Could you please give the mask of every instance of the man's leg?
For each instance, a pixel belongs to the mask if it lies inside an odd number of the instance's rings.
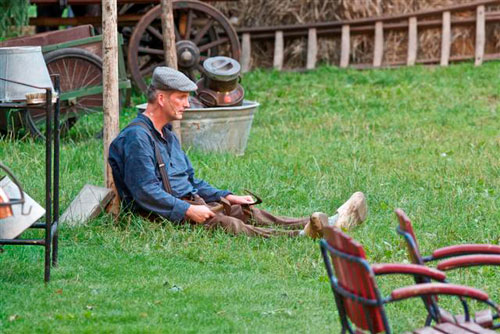
[[[256,226],[278,226],[283,227],[289,229],[303,229],[310,219],[309,217],[295,218],[291,217],[279,216],[273,214],[267,211],[251,206],[247,208],[242,208],[242,211],[247,220]],[[236,214],[239,214],[238,209],[239,208],[235,208]]]
[[[228,216],[222,213],[220,213],[203,224],[206,228],[211,229],[219,227],[224,229],[228,233],[236,235],[243,234],[249,236],[271,237],[272,236],[283,235],[292,237],[293,236],[298,236],[300,232],[299,230],[291,231],[282,231],[245,224],[242,220],[232,216]]]

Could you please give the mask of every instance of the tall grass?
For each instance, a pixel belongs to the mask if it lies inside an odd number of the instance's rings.
[[[366,247],[369,262],[407,261],[401,238],[395,232],[394,208],[402,207],[414,221],[424,254],[438,247],[463,242],[499,243],[500,203],[499,64],[488,63],[478,68],[465,64],[441,68],[418,67],[379,71],[342,71],[327,66],[305,74],[258,71],[246,75],[243,82],[248,98],[262,103],[255,117],[246,154],[241,157],[187,150],[199,175],[219,187],[240,191],[247,188],[264,197],[263,207],[283,215],[308,215],[315,210],[331,213],[356,190],[365,191],[370,209],[368,221],[351,234]],[[42,284],[42,254],[39,248],[7,247],[0,257],[0,331],[8,333],[31,332],[116,332],[139,333],[215,332],[220,333],[339,332],[338,318],[316,242],[308,239],[267,239],[236,237],[187,226],[148,222],[129,215],[116,222],[105,214],[85,227],[73,229],[61,227],[60,263],[48,285]],[[61,208],[66,208],[85,183],[103,185],[102,141],[75,129],[63,142],[61,158]],[[0,157],[21,180],[27,192],[42,203],[44,194],[43,145],[37,142],[6,136],[0,143]],[[395,332],[423,324],[424,312],[419,299],[387,307]],[[500,275],[494,268],[477,268],[450,274],[450,279],[487,290],[493,298],[500,299],[496,286]],[[384,292],[405,284],[413,284],[410,278],[384,278],[378,280]],[[134,116],[135,110],[127,108],[122,115],[122,127]],[[136,104],[144,99],[135,97]]]

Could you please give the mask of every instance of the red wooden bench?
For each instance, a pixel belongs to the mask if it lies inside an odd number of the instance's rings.
[[[429,262],[438,260],[437,269],[444,271],[474,266],[489,265],[500,265],[500,246],[487,244],[463,244],[450,246],[434,250],[430,256],[422,256],[420,252],[419,245],[411,221],[402,209],[396,209],[395,212],[399,222],[397,229],[398,233],[403,236],[406,242],[410,261],[415,264],[425,265]],[[490,308],[476,313],[474,321],[485,327],[499,328],[500,324],[492,323],[499,318],[498,312],[492,313]],[[463,321],[463,316],[453,317],[442,310],[442,313],[447,321],[454,322],[458,322]],[[424,278],[417,278],[415,282],[420,283],[427,282]]]
[[[449,295],[469,298],[484,303],[497,310],[498,306],[488,298],[487,293],[477,289],[465,286],[443,283],[446,277],[444,272],[421,265],[409,264],[380,264],[370,265],[366,259],[363,247],[349,236],[337,228],[327,227],[324,231],[324,238],[319,242],[342,326],[341,333],[361,334],[364,330],[373,333],[392,333],[385,311],[385,304],[415,297],[430,297],[431,303],[435,295]],[[438,281],[438,283],[425,283],[394,289],[389,296],[383,297],[379,290],[375,279],[375,275],[386,275],[388,274],[407,274],[426,278]],[[465,322],[457,324],[438,322],[435,326],[422,328],[412,331],[412,333],[451,333],[455,334],[466,333],[496,333],[471,322],[468,308],[464,306]],[[432,308],[432,304],[426,304],[427,310],[435,320],[439,320]]]

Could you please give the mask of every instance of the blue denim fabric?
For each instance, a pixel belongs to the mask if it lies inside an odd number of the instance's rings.
[[[229,191],[216,189],[203,180],[195,179],[194,170],[187,156],[182,150],[177,138],[166,125],[162,130],[163,136],[155,129],[151,120],[140,113],[132,122],[144,122],[151,130],[153,137],[143,128],[139,126],[131,126],[123,129],[110,145],[108,162],[111,166],[116,187],[123,205],[135,211],[149,211],[164,217],[173,222],[179,222],[183,220],[189,204],[179,199],[187,196],[197,194],[207,202],[212,202],[228,195]],[[169,194],[163,186],[154,152],[154,146],[153,139],[157,143],[166,167],[173,194]]]

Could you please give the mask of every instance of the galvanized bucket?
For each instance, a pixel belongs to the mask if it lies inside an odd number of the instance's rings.
[[[228,152],[237,155],[243,155],[245,151],[253,119],[254,113],[260,104],[254,101],[244,100],[242,106],[187,109],[184,113],[181,122],[181,128],[182,144],[185,148],[192,147],[205,151],[224,152]],[[140,113],[146,109],[146,103],[137,107]]]
[[[36,86],[50,88],[54,91],[48,70],[42,54],[40,46],[30,46],[28,47],[6,47],[0,48],[0,78],[11,80]],[[45,90],[36,89],[13,83],[0,80],[0,102],[26,101],[26,93],[45,93]]]
[[[227,152],[233,153],[237,155],[243,155],[245,151],[253,119],[254,113],[259,105],[259,103],[252,101],[244,100],[241,106],[192,109],[186,110],[181,121],[181,129],[182,143],[184,147],[192,147],[200,149],[204,151]]]

